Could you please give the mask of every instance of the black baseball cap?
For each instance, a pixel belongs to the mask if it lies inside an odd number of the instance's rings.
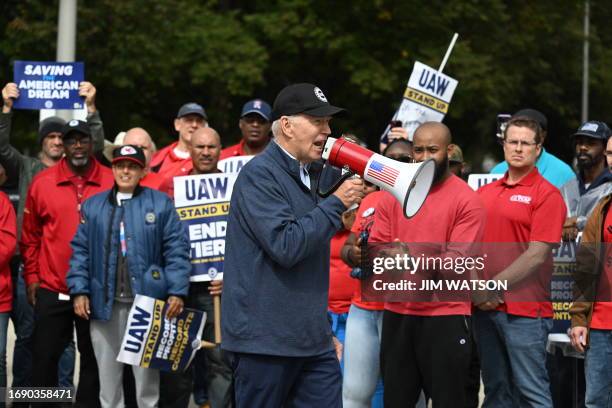
[[[542,130],[547,131],[547,119],[545,115],[539,111],[532,109],[521,109],[512,115],[512,119],[519,117],[525,117],[534,121],[538,123],[542,129]]]
[[[282,89],[277,96],[274,102],[270,120],[273,121],[277,120],[282,116],[289,115],[293,115],[301,113],[316,117],[333,116],[346,111],[345,109],[331,105],[321,89],[313,84],[305,83],[299,83],[290,85]]]
[[[588,137],[602,140],[606,141],[610,137],[612,132],[606,123],[598,121],[587,121],[581,125],[577,131],[572,136],[572,138],[578,136],[584,136]]]
[[[134,162],[138,164],[141,168],[145,168],[145,158],[144,151],[140,147],[133,145],[124,145],[113,150],[113,155],[112,164],[125,160]]]
[[[62,130],[62,138],[66,138],[69,134],[74,133],[79,133],[83,135],[91,137],[91,132],[89,126],[86,122],[80,120],[74,119],[65,124]]]
[[[207,121],[207,116],[204,108],[200,105],[194,102],[190,102],[183,105],[178,111],[177,118],[181,118],[190,114],[195,114],[200,116]]]

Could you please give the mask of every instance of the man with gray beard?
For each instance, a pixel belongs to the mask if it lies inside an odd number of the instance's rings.
[[[89,126],[84,121],[72,120],[61,129],[65,155],[58,164],[40,172],[34,177],[26,198],[20,247],[24,260],[24,275],[27,291],[28,300],[34,308],[35,325],[32,342],[33,364],[32,385],[38,387],[57,387],[57,365],[62,352],[71,339],[76,325],[78,348],[80,352],[80,373],[76,402],[78,406],[94,407],[99,406],[99,388],[97,367],[89,335],[89,322],[74,314],[66,282],[66,277],[72,252],[70,244],[80,222],[81,203],[91,196],[112,187],[113,177],[109,169],[103,167],[92,156],[93,142]]]

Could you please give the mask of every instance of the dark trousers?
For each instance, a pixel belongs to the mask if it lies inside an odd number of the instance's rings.
[[[384,404],[385,408],[406,407],[414,407],[418,400],[422,389],[432,401],[434,408],[453,408],[465,406],[465,380],[469,371],[472,347],[470,317],[461,315],[439,316],[418,316],[397,314],[386,310],[383,316],[383,323],[381,343],[381,369],[384,386]]]
[[[585,393],[586,387],[584,367],[584,360],[577,358],[564,356],[561,349],[554,347],[553,354],[547,353],[547,369],[550,377],[551,389],[554,408],[585,408]]]
[[[475,338],[474,328],[472,325],[471,336],[472,344],[470,361],[468,374],[466,380],[465,389],[466,391],[464,408],[479,408],[479,396],[481,381],[480,361]]]
[[[76,325],[77,337],[77,344],[80,355],[80,372],[75,405],[83,407],[99,407],[99,382],[98,371],[89,333],[89,322],[74,315],[72,301],[58,300],[58,293],[39,287],[34,312],[34,329],[32,341],[33,363],[32,384],[37,387],[55,387],[58,383],[57,368],[60,357],[73,336],[73,330]]]
[[[195,375],[203,375],[210,403],[212,408],[222,408],[232,406],[232,371],[224,357],[224,352],[218,347],[211,349],[202,349],[198,351],[190,367],[183,373],[160,372],[160,408],[185,408],[189,405],[189,401],[193,386],[193,379]],[[186,306],[190,308],[206,312],[206,321],[203,333],[203,339],[210,342],[214,342],[214,313],[213,298],[209,292],[209,284],[205,282],[190,283],[189,295]],[[195,365],[201,363],[204,357],[204,371]]]
[[[342,407],[342,378],[339,363],[334,350],[317,356],[307,357],[286,357],[241,353],[229,353],[234,375],[234,383],[236,404],[236,408],[309,408],[313,407],[336,408]]]

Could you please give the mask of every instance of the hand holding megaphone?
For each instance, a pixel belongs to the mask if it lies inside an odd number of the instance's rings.
[[[360,178],[349,178],[344,181],[333,194],[340,199],[347,209],[349,209],[354,205],[358,205],[361,201],[365,195],[365,190],[363,180]]]

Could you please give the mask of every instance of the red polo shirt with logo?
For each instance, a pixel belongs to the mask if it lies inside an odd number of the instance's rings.
[[[75,234],[80,221],[80,207],[82,202],[93,195],[111,188],[114,183],[112,172],[107,168],[101,165],[92,157],[89,172],[83,176],[78,176],[71,172],[64,157],[57,165],[39,172],[33,179],[28,191],[25,207],[20,247],[24,260],[24,278],[27,285],[39,282],[41,287],[58,293],[69,294],[65,279],[69,266],[69,261],[72,254],[70,243]]]
[[[437,256],[454,256],[473,257],[473,243],[481,242],[484,229],[485,210],[477,194],[462,180],[453,174],[447,179],[431,188],[427,197],[417,214],[409,219],[405,218],[401,204],[390,194],[385,192],[377,206],[369,242],[391,243],[398,240],[407,244],[408,248],[417,247],[413,252],[419,252],[418,247],[435,246]],[[399,314],[428,316],[451,315],[471,315],[471,305],[469,301],[462,302],[425,301],[421,302],[385,302],[385,309]],[[417,275],[422,271],[416,271]]]
[[[483,243],[494,243],[486,246],[488,255],[485,277],[489,279],[511,264],[527,247],[530,242],[543,242],[555,245],[560,242],[563,223],[567,214],[565,203],[558,189],[543,178],[535,168],[515,185],[508,185],[508,173],[501,179],[480,188],[478,192],[486,208],[486,226]],[[506,296],[520,301],[508,301],[499,305],[498,310],[514,315],[528,317],[553,317],[553,311],[551,301],[528,301],[540,299],[549,299],[550,281],[552,274],[552,251],[550,258],[537,273],[539,275],[529,278],[528,283],[511,290]]]

